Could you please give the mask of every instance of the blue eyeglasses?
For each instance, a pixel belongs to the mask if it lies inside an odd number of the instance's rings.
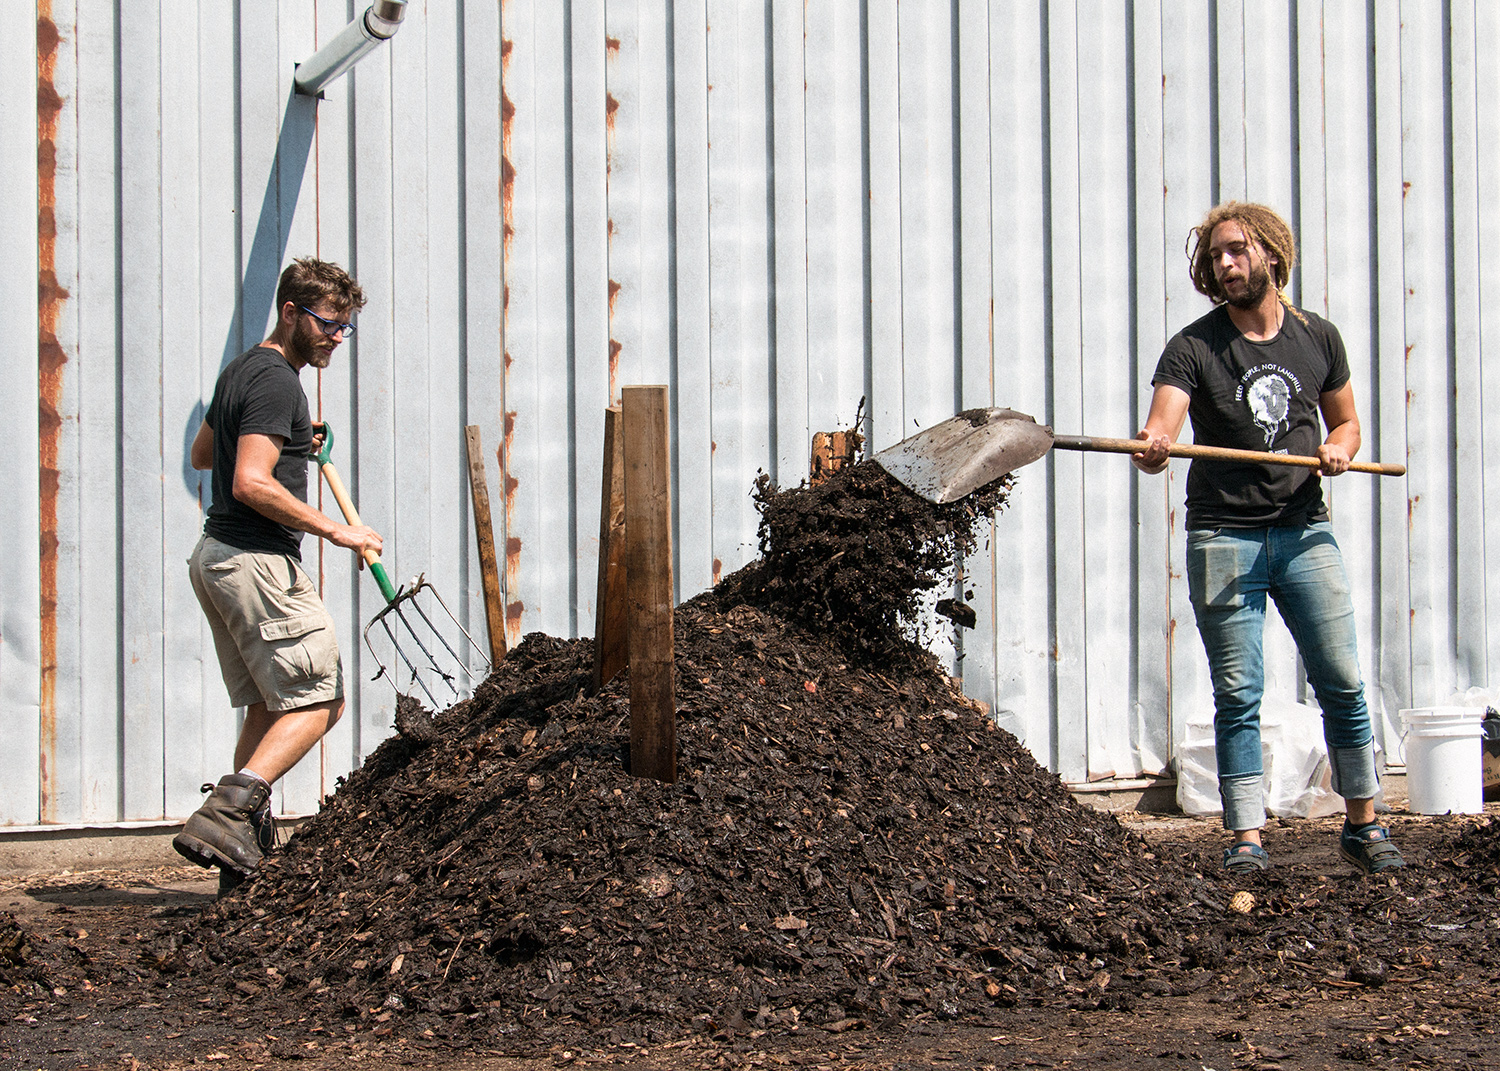
[[[320,328],[325,335],[331,336],[341,333],[346,337],[351,336],[355,330],[355,325],[351,323],[341,323],[321,316],[304,306],[298,307],[318,322]]]

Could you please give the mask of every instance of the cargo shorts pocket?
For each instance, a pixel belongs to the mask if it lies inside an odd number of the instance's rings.
[[[279,686],[292,686],[329,676],[335,672],[338,664],[338,649],[335,635],[325,614],[307,613],[264,621],[260,626],[261,637],[270,648],[274,672]]]

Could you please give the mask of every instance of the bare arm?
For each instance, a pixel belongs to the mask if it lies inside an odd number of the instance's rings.
[[[232,492],[236,499],[269,519],[328,540],[336,545],[362,553],[367,549],[379,554],[384,543],[378,533],[366,526],[351,526],[338,523],[292,494],[275,478],[274,469],[284,441],[280,437],[260,434],[244,434],[238,439],[234,481]]]
[[[1348,470],[1349,464],[1362,444],[1361,428],[1357,414],[1352,384],[1346,383],[1342,388],[1320,394],[1319,406],[1325,424],[1329,430],[1325,441],[1316,451],[1321,464],[1320,473],[1329,476],[1338,475]]]
[[[200,426],[190,449],[190,463],[195,470],[207,471],[212,469],[213,459],[213,429],[204,421]]]
[[[1140,453],[1132,455],[1132,463],[1143,472],[1150,474],[1160,473],[1166,468],[1169,458],[1168,450],[1181,431],[1189,409],[1190,395],[1178,387],[1162,384],[1155,387],[1145,426],[1135,437],[1150,444]]]

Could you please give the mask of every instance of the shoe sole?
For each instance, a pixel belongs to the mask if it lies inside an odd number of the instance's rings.
[[[1404,861],[1392,863],[1377,867],[1372,867],[1363,859],[1340,845],[1340,853],[1343,859],[1365,874],[1378,873],[1387,870],[1401,869],[1405,866]]]
[[[219,867],[232,870],[245,877],[249,877],[253,873],[218,851],[213,846],[190,834],[184,832],[173,839],[173,848],[190,861],[203,868]]]

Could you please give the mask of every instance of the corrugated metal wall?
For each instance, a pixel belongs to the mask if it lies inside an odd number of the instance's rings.
[[[1070,433],[1132,435],[1142,422],[1154,360],[1170,334],[1208,308],[1187,282],[1182,243],[1209,204],[1232,196],[1269,202],[1290,218],[1303,243],[1294,296],[1343,328],[1370,458],[1408,462],[1408,478],[1340,477],[1331,493],[1356,592],[1364,668],[1388,736],[1396,709],[1487,681],[1500,639],[1487,631],[1487,600],[1500,586],[1486,566],[1500,377],[1483,373],[1500,322],[1496,84],[1481,74],[1478,43],[1496,39],[1500,8],[1469,2],[1154,0],[521,0],[413,3],[401,32],[314,103],[291,94],[292,67],[364,9],[364,3],[37,0],[35,34],[0,35],[0,181],[17,195],[0,200],[0,286],[40,301],[7,301],[0,344],[8,510],[0,515],[0,698],[10,749],[0,787],[0,824],[91,823],[183,816],[228,760],[236,727],[184,569],[208,490],[185,456],[220,366],[266,333],[276,273],[290,256],[313,253],[350,265],[371,296],[354,340],[304,386],[339,434],[337,460],[399,579],[421,570],[483,634],[463,453],[463,425],[482,427],[505,562],[510,632],[591,633],[603,410],[625,383],[670,383],[680,597],[700,591],[755,556],[754,475],[801,480],[812,432],[849,425],[865,397],[874,448],[972,405],[1008,404]],[[981,622],[947,657],[1041,759],[1072,781],[1163,770],[1184,721],[1211,703],[1180,564],[1182,477],[1141,478],[1123,458],[1060,453],[1027,468],[966,578]],[[345,554],[306,544],[339,625],[353,693],[347,717],[280,790],[284,809],[304,812],[389,732],[394,697],[356,640],[381,597]],[[1272,689],[1302,689],[1290,637],[1275,623],[1267,644]]]

